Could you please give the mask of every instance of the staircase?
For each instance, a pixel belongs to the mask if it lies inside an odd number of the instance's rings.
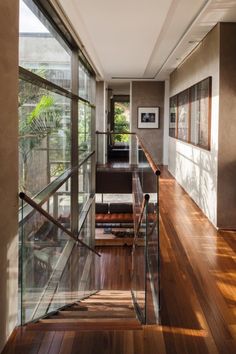
[[[69,306],[53,315],[40,320],[36,323],[27,325],[32,329],[56,331],[65,330],[69,331],[72,330],[81,331],[126,330],[141,330],[142,326],[136,317],[134,310],[130,291],[118,291],[102,290],[86,299],[75,303],[73,305]]]

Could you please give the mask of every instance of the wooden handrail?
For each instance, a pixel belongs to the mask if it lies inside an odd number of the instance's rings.
[[[139,143],[143,150],[148,162],[149,162],[150,166],[155,174],[158,176],[162,173],[161,172],[157,165],[152,158],[151,155],[148,150],[145,146],[142,139],[141,138],[137,133],[133,132],[124,132],[116,133],[112,131],[101,132],[97,131],[96,130],[96,134],[105,135],[122,135],[120,134],[129,135],[136,135],[136,137]]]
[[[149,152],[146,147],[145,147],[143,142],[139,135],[136,134],[136,137],[143,150],[146,157],[153,171],[157,176],[161,174],[160,170],[157,165],[153,160],[150,153]]]
[[[39,205],[37,203],[24,193],[20,191],[19,196],[20,198],[25,201],[30,205],[36,210],[39,212],[51,222],[64,232],[75,241],[79,243],[94,253],[100,257],[101,257],[101,254],[100,254],[92,248],[75,236],[74,237],[73,233],[68,230],[60,223],[53,217],[48,213]]]

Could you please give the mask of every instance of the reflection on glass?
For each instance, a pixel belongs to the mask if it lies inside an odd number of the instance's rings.
[[[19,53],[19,65],[40,76],[66,89],[70,90],[71,86],[71,52],[65,43],[52,27],[49,22],[36,6],[32,0],[25,1],[21,0],[20,3],[20,30]]]
[[[53,274],[63,251],[70,241],[67,235],[65,234],[38,212],[36,210],[27,220],[22,221],[23,235],[23,260],[22,269],[23,275],[22,280],[22,284],[23,295],[22,293],[23,307],[22,309],[23,313],[24,322],[31,320],[45,314],[52,295],[52,291],[49,281],[53,275],[58,276],[59,274]]]
[[[198,145],[200,146],[208,149],[210,145],[209,122],[210,118],[209,117],[210,112],[209,108],[210,104],[210,78],[209,78],[202,81],[197,85],[198,89],[199,111],[200,111],[199,124],[199,138]]]
[[[19,188],[32,196],[36,194],[70,166],[70,134],[71,130],[70,123],[70,99],[64,97],[24,81],[20,79],[19,88],[19,181]]]
[[[133,259],[132,270],[132,288],[133,294],[135,298],[136,305],[138,308],[144,323],[146,322],[146,284],[147,280],[146,275],[146,231],[147,224],[146,215],[146,209],[145,207],[140,223],[140,227],[138,231],[134,240],[133,250],[133,254],[132,261]]]
[[[79,161],[83,160],[88,152],[91,152],[91,123],[92,125],[91,118],[91,107],[87,104],[81,101],[79,101],[79,122],[78,127],[79,133],[78,131],[78,136],[79,142],[78,140],[79,150]]]
[[[175,96],[170,98],[170,118],[169,125],[169,136],[174,137],[176,137],[176,132],[177,114],[177,96]]]
[[[89,250],[79,244],[77,245],[73,239],[37,211],[34,210],[28,217],[21,221],[21,236],[20,246],[23,252],[20,265],[19,288],[21,292],[20,312],[22,324],[40,317],[69,303],[77,301],[81,298],[89,295],[95,291],[99,290],[100,277],[98,256]],[[93,245],[94,236],[91,231],[91,224],[92,212],[89,212],[83,225],[80,235],[80,239],[91,246]],[[57,214],[61,214],[63,206],[60,202],[61,193],[58,193]],[[51,208],[55,209],[56,205],[49,202]],[[43,209],[48,209],[48,203],[44,204]]]
[[[79,177],[78,175],[79,181],[78,180],[79,190],[79,197],[78,195],[79,203],[79,211],[82,211],[84,206],[88,200],[91,194],[91,187],[92,183],[91,178],[91,158],[89,158],[79,169]]]
[[[66,180],[66,181],[49,199],[48,203],[45,205],[47,208],[48,213],[54,217],[57,220],[65,227],[68,229],[72,228],[71,227],[71,178],[70,178]]]
[[[185,90],[178,95],[178,138],[185,141],[188,141],[189,121],[189,90]]]
[[[96,82],[94,78],[83,64],[82,62],[79,62],[79,96],[84,99],[88,101],[92,104],[95,104],[95,96],[96,86]]]

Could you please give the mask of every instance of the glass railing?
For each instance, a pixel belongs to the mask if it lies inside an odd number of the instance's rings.
[[[119,133],[120,144],[115,137],[117,134],[113,132],[97,132],[97,166],[103,165],[107,165],[111,168],[122,168],[127,171],[132,172],[132,182],[134,225],[135,234],[133,247],[132,268],[132,291],[134,303],[139,317],[143,323],[158,323],[160,304],[160,254],[159,249],[160,245],[159,240],[159,182],[160,170],[152,158],[150,152],[146,149],[145,144],[139,136],[133,133]],[[126,158],[122,158],[122,149],[126,150]],[[112,156],[110,150],[115,153]]]
[[[147,212],[149,195],[145,195],[141,208],[136,214],[137,220],[135,228],[135,235],[133,244],[132,255],[132,271],[131,286],[133,299],[136,311],[138,316],[142,323],[146,323],[147,313],[147,249]]]
[[[20,225],[20,294],[21,301],[20,312],[20,322],[23,324],[43,317],[67,305],[90,295],[99,290],[100,282],[99,263],[99,254],[92,248],[94,247],[91,235],[91,214],[92,206],[88,211],[80,228],[78,235],[72,234],[70,230],[70,218],[67,214],[67,204],[66,199],[61,198],[63,191],[61,191],[58,196],[59,200],[55,201],[55,197],[50,203],[50,199],[41,206],[22,193],[20,194],[22,206],[21,210],[22,214]],[[25,206],[26,202],[31,209],[26,218],[23,213]],[[51,215],[51,209],[55,210],[56,206],[59,211],[56,212],[57,218]]]
[[[108,163],[114,166],[119,163],[132,165],[137,164],[138,152],[138,144],[136,139],[136,135],[129,132],[125,133],[107,132],[98,132],[97,130],[96,135],[97,162],[97,163],[101,165],[108,164]]]
[[[160,253],[159,249],[160,245],[159,236],[159,181],[160,171],[147,150],[143,142],[140,138],[137,138],[138,144],[138,161],[136,170],[133,174],[133,184],[132,188],[134,197],[134,219],[136,223],[135,228],[135,236],[138,241],[141,237],[143,240],[143,247],[144,249],[142,253],[145,258],[145,286],[143,287],[145,290],[145,307],[143,308],[139,306],[139,310],[141,308],[142,319],[143,323],[149,324],[158,322],[160,305]],[[136,252],[133,252],[133,264],[135,265],[137,262],[136,258],[140,257],[137,251],[140,247],[135,246]],[[136,297],[134,291],[133,295],[138,305],[141,301]],[[134,272],[138,270],[134,267]]]

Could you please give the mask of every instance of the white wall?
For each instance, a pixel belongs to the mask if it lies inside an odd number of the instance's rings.
[[[169,137],[168,167],[170,172],[204,212],[214,225],[217,225],[217,180],[218,158],[218,135],[219,113],[219,26],[216,26],[205,38],[203,41],[195,50],[170,76],[170,97],[178,93],[196,83],[210,76],[212,77],[212,101],[211,124],[211,151],[205,150]]]

